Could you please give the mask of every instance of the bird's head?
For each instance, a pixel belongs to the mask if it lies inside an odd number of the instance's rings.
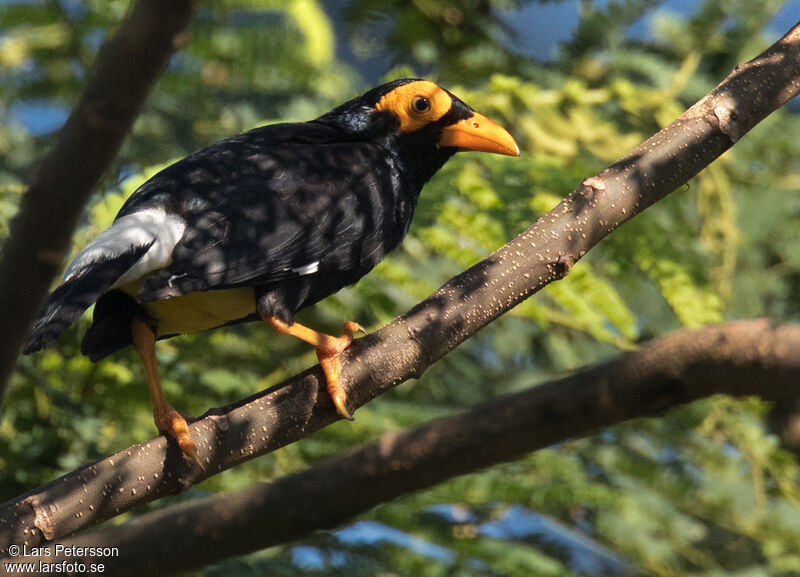
[[[361,96],[339,106],[318,120],[334,124],[354,139],[378,142],[403,161],[418,177],[422,185],[456,152],[473,150],[519,157],[519,149],[513,137],[502,127],[475,111],[454,94],[430,81],[418,79],[401,79],[376,87]]]

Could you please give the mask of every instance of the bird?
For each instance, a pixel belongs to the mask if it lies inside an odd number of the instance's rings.
[[[382,84],[310,121],[265,125],[220,141],[171,164],[139,187],[125,202],[111,225],[87,244],[66,267],[61,284],[50,294],[23,350],[26,355],[47,347],[94,303],[92,323],[81,340],[81,352],[95,362],[131,344],[137,351],[150,392],[155,423],[159,432],[174,438],[184,455],[203,469],[185,418],[166,401],[161,387],[155,348],[157,340],[247,321],[265,321],[279,333],[291,335],[313,345],[324,374],[327,389],[341,418],[353,420],[340,379],[340,355],[364,329],[354,321],[345,321],[341,337],[327,335],[293,321],[296,313],[362,278],[404,240],[422,188],[456,152],[471,150],[519,157],[517,142],[504,128],[475,111],[453,93],[426,79],[406,78]]]

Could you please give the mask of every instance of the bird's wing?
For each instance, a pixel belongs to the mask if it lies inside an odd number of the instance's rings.
[[[241,136],[230,140],[221,148],[212,147],[181,161],[151,181],[139,199],[123,208],[122,216],[158,206],[166,210],[186,227],[171,253],[169,266],[148,272],[137,298],[145,302],[201,291],[269,283],[286,278],[328,270],[341,271],[379,262],[385,252],[382,231],[387,230],[386,221],[395,221],[395,204],[384,192],[396,189],[397,174],[377,144],[336,140],[325,129],[304,124],[297,139],[267,146]]]
[[[271,125],[238,135],[200,151],[170,166],[139,188],[124,205],[113,224],[94,239],[80,252],[67,269],[62,284],[50,295],[25,347],[26,354],[43,348],[80,316],[88,307],[111,288],[135,282],[178,261],[185,266],[186,280],[196,274],[199,281],[212,285],[218,277],[204,268],[207,264],[220,265],[209,258],[212,254],[231,264],[230,277],[247,278],[246,270],[269,274],[271,268],[263,263],[250,264],[257,258],[241,246],[253,235],[247,224],[272,204],[279,205],[277,198],[263,202],[254,191],[281,185],[275,171],[266,179],[258,162],[275,163],[261,158],[257,152],[264,149],[289,150],[345,140],[342,133],[320,123],[306,123]],[[287,210],[278,211],[277,222]],[[189,252],[199,250],[196,258]],[[233,225],[225,224],[228,218]],[[236,200],[241,192],[241,202]]]

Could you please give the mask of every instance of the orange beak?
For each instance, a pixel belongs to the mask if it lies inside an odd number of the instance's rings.
[[[513,137],[502,127],[479,113],[474,113],[472,117],[460,121],[443,129],[438,145],[440,147],[454,147],[464,150],[487,152],[511,156],[519,156],[520,151]]]

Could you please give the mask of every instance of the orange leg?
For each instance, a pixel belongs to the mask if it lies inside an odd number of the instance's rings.
[[[172,437],[176,440],[183,453],[203,469],[204,468],[198,456],[196,447],[189,434],[188,426],[185,418],[172,407],[166,400],[162,391],[155,352],[155,346],[156,336],[152,329],[142,320],[135,318],[132,322],[132,336],[133,344],[141,359],[149,389],[153,406],[154,421],[159,431]]]
[[[270,323],[279,333],[291,335],[304,341],[315,347],[318,359],[325,375],[327,384],[327,389],[336,407],[338,413],[344,418],[352,421],[354,419],[346,407],[346,394],[339,381],[341,372],[340,354],[350,345],[356,332],[367,332],[358,324],[349,320],[344,323],[342,336],[336,337],[321,333],[297,323],[289,324],[274,317],[268,316],[262,316],[264,320]]]

